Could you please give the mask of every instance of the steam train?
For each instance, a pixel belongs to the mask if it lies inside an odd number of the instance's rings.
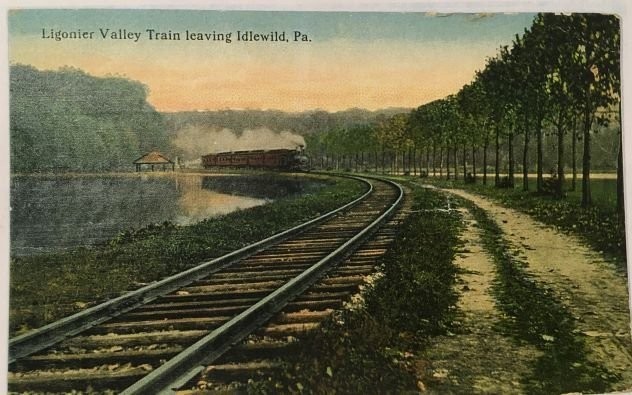
[[[215,167],[254,168],[261,168],[288,171],[308,171],[308,157],[304,155],[304,150],[302,145],[295,149],[250,150],[239,151],[223,152],[202,156],[201,161],[203,167],[207,169]]]

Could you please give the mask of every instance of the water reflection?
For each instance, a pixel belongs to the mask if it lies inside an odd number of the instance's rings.
[[[244,209],[264,204],[271,201],[271,199],[259,198],[217,192],[209,188],[207,180],[212,177],[181,177],[176,179],[176,188],[179,192],[178,205],[178,209],[173,221],[181,225],[188,225],[198,222],[203,219],[229,213],[240,209]]]
[[[267,203],[279,197],[303,192],[312,182],[302,179],[286,179],[277,177],[237,176],[206,176],[161,173],[163,174],[138,174],[59,176],[12,176],[11,181],[11,255],[24,255],[65,249],[81,245],[94,245],[108,240],[120,231],[168,221],[183,225],[191,224],[206,218]]]

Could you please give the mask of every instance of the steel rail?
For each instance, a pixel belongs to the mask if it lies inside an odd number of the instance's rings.
[[[347,177],[361,181],[368,185],[368,190],[361,196],[346,204],[323,215],[224,255],[202,263],[194,267],[97,305],[9,340],[9,364],[29,355],[49,347],[86,330],[138,307],[231,265],[289,237],[326,220],[340,212],[356,205],[367,198],[374,191],[371,183],[359,177],[348,176]]]
[[[402,200],[404,195],[403,188],[393,181],[375,178],[395,186],[399,193],[396,200],[376,219],[350,239],[318,262],[271,293],[249,308],[227,322],[187,348],[171,359],[123,391],[121,395],[146,394],[174,394],[176,389],[204,370],[204,365],[212,363],[227,351],[236,343],[242,340],[260,326],[271,318],[296,296],[302,293],[313,284],[329,269],[338,261],[351,253],[353,249],[375,230],[377,226],[390,217]]]

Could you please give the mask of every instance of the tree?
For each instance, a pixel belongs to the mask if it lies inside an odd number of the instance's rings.
[[[570,92],[571,81],[577,76],[574,63],[569,55],[573,50],[573,43],[565,39],[565,32],[549,24],[547,27],[549,31],[548,36],[549,40],[557,45],[547,47],[547,61],[546,88],[549,98],[548,120],[553,127],[557,138],[557,177],[555,187],[555,194],[560,199],[563,195],[565,178],[564,165],[564,137],[567,129],[572,128],[573,104],[573,99]]]
[[[503,133],[503,118],[508,115],[513,116],[511,107],[512,102],[507,98],[513,93],[509,92],[510,82],[510,75],[506,66],[506,59],[508,55],[507,47],[502,47],[500,56],[488,59],[485,69],[477,73],[477,78],[481,84],[485,99],[489,104],[491,125],[494,131],[495,141],[495,185],[500,186],[500,140]],[[513,178],[513,152],[512,148],[513,132],[512,127],[514,126],[509,122],[505,122],[505,126],[509,126],[507,136],[509,141],[510,153],[509,157],[510,169],[510,178]]]
[[[25,172],[48,171],[86,171],[113,170],[130,168],[132,162],[144,152],[156,148],[167,151],[170,147],[163,116],[147,103],[147,88],[138,82],[118,77],[93,77],[77,69],[66,67],[56,71],[40,71],[30,66],[14,65],[10,69],[10,84],[11,98],[10,115],[11,161],[12,171]]]
[[[590,184],[591,148],[591,131],[595,121],[602,124],[607,122],[607,117],[599,113],[599,109],[607,108],[617,104],[620,88],[620,62],[619,58],[620,36],[619,19],[615,15],[592,14],[574,14],[561,16],[549,14],[544,14],[545,22],[549,23],[549,30],[560,32],[567,43],[564,47],[567,51],[563,54],[569,62],[573,72],[568,81],[568,88],[570,99],[582,113],[582,132],[583,148],[582,171],[582,206],[589,206],[592,202]]]
[[[483,148],[483,178],[486,183],[486,175],[487,157],[486,152],[489,142],[489,129],[487,126],[489,122],[489,109],[487,108],[480,82],[476,80],[469,84],[464,86],[459,92],[457,96],[461,115],[462,126],[465,130],[465,136],[471,148],[472,175],[475,180],[476,176],[476,151],[482,144]]]
[[[398,163],[397,159],[400,151],[407,146],[408,142],[406,134],[408,123],[408,114],[404,113],[393,115],[393,116],[384,120],[377,125],[376,132],[376,138],[382,148],[383,156],[385,148],[393,151],[394,155],[394,159],[393,168],[396,173],[398,169]]]
[[[546,67],[547,69],[546,43],[543,39],[541,24],[537,17],[531,28],[525,31],[523,36],[516,35],[510,55],[511,61],[511,91],[514,92],[517,128],[521,130],[523,137],[522,168],[523,176],[523,191],[529,190],[529,182],[528,178],[529,168],[528,155],[532,132],[535,134],[537,151],[536,168],[537,177],[536,188],[538,192],[542,192],[543,174],[542,123],[546,113],[548,97],[545,87]]]

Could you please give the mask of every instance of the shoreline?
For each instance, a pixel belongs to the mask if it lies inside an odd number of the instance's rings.
[[[118,176],[168,176],[176,176],[180,175],[185,176],[233,176],[247,174],[255,174],[253,173],[227,172],[206,172],[202,169],[191,169],[192,171],[153,171],[155,172],[147,171],[138,172],[130,171],[118,171],[96,172],[62,172],[58,173],[52,172],[30,173],[10,173],[10,177],[66,177],[70,178],[75,177],[79,177]]]
[[[102,176],[179,176],[236,176],[252,174],[262,174],[275,172],[270,170],[267,171],[259,169],[230,169],[230,172],[208,172],[203,169],[180,169],[175,171],[143,171],[139,172],[131,171],[84,172],[62,172],[58,173],[52,172],[30,173],[10,173],[10,177],[49,177],[53,176],[62,177],[84,177],[89,176],[93,177]],[[616,171],[610,172],[598,171],[590,175],[590,179],[603,179],[616,180],[617,176]],[[309,172],[305,173],[289,172],[278,172],[281,174],[295,175],[296,174],[310,174]],[[428,177],[433,178],[441,178],[445,176],[445,171],[443,176],[429,174]],[[565,172],[565,180],[571,180],[573,175]],[[528,178],[537,178],[537,173],[528,173]],[[515,173],[515,179],[522,179],[522,173]],[[488,173],[488,178],[494,178],[494,173]],[[380,175],[383,173],[377,172],[372,172],[368,174]],[[476,173],[477,178],[483,177],[481,172]],[[544,178],[549,178],[551,174],[544,174]],[[579,173],[577,179],[581,180],[582,176]],[[508,176],[504,173],[501,173],[501,177]],[[391,172],[386,175],[393,175]]]

